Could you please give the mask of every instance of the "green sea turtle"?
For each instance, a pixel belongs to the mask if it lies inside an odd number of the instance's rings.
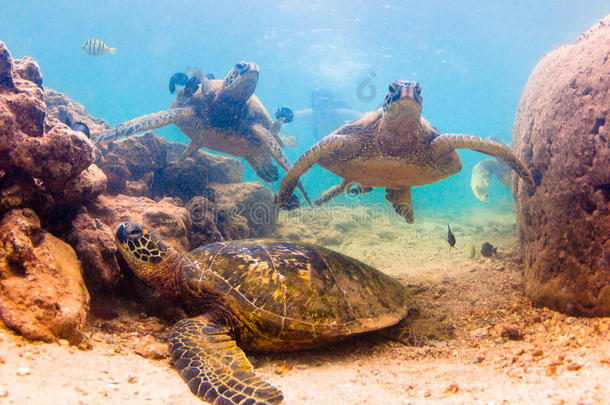
[[[471,175],[471,188],[476,198],[483,202],[488,202],[489,200],[488,189],[491,178],[494,176],[503,184],[507,187],[511,188],[511,168],[502,160],[495,158],[489,158],[478,163],[473,167]],[[498,138],[490,137],[490,139],[503,144],[503,141]]]
[[[411,198],[411,187],[433,183],[461,171],[462,164],[456,148],[466,148],[502,158],[529,184],[534,184],[530,171],[508,148],[498,143],[470,135],[458,134],[442,134],[421,116],[422,106],[421,88],[418,83],[407,81],[392,81],[382,107],[366,114],[361,118],[341,127],[325,137],[306,152],[285,175],[281,184],[278,201],[281,207],[286,206],[300,177],[316,163],[345,179],[342,183],[329,189],[315,202],[318,206],[343,193],[352,184],[359,184],[358,192],[368,192],[374,187],[386,188],[386,199],[391,202],[396,212],[410,223],[415,222]]]
[[[189,156],[202,147],[244,158],[255,171],[260,178],[267,182],[273,182],[279,180],[278,170],[272,161],[272,157],[286,172],[292,167],[283,150],[283,145],[279,135],[284,119],[280,118],[274,122],[263,105],[254,92],[259,76],[259,69],[256,64],[248,62],[238,62],[228,73],[224,79],[211,79],[197,75],[184,82],[184,76],[170,81],[170,89],[176,85],[185,82],[185,89],[180,90],[170,109],[143,116],[121,124],[96,136],[96,142],[111,139],[174,124],[190,138],[190,143],[183,154],[183,158]],[[303,187],[298,185],[308,202],[309,200]],[[192,83],[198,87],[192,88],[188,83]]]
[[[390,327],[407,318],[412,302],[411,294],[399,282],[375,269],[356,260],[319,246],[269,240],[244,240],[215,243],[200,247],[184,255],[170,248],[153,233],[142,225],[130,222],[120,224],[115,231],[118,249],[136,276],[150,285],[167,298],[182,302],[193,317],[178,322],[169,333],[169,352],[178,371],[194,393],[210,403],[219,404],[275,404],[284,399],[281,391],[257,377],[241,348],[258,351],[290,351],[317,347],[358,334]]]

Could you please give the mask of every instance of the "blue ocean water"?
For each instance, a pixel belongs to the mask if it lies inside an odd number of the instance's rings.
[[[424,116],[442,132],[468,133],[484,137],[495,135],[510,143],[512,125],[521,92],[532,69],[545,52],[572,41],[610,11],[610,0],[456,1],[288,1],[196,1],[68,1],[3,0],[0,10],[0,39],[6,43],[14,57],[33,56],[41,66],[45,86],[64,92],[87,107],[92,115],[106,119],[111,125],[168,107],[172,99],[167,88],[169,76],[190,67],[198,67],[221,78],[237,61],[246,60],[259,64],[261,72],[256,92],[270,112],[284,105],[296,110],[309,108],[311,92],[318,87],[326,88],[353,110],[364,112],[375,109],[381,104],[389,82],[395,79],[416,80],[423,86]],[[479,153],[462,150],[463,168],[461,173],[443,181],[414,189],[413,196],[416,210],[442,210],[455,212],[483,205],[470,191],[470,173],[473,165],[486,157]],[[315,167],[301,179],[310,194],[316,196],[340,179],[319,167]],[[285,129],[300,140],[299,147],[287,152],[292,162],[314,142],[311,128],[296,122]],[[115,55],[89,56],[79,46],[88,38],[99,38],[118,50]],[[510,190],[493,180],[490,190],[491,204],[510,202]],[[188,142],[187,138],[174,126],[156,131],[167,139]],[[362,197],[362,202],[383,199],[383,190]],[[246,166],[246,180],[257,180],[255,174]],[[277,192],[279,182],[269,186]]]

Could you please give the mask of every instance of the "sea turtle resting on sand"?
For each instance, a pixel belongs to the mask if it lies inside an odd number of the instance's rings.
[[[190,313],[196,317],[179,321],[171,330],[168,341],[170,354],[178,371],[194,393],[212,404],[276,404],[284,399],[281,391],[256,376],[251,365],[241,348],[259,351],[289,351],[318,347],[354,335],[389,327],[408,317],[412,301],[411,294],[399,282],[375,269],[351,258],[318,246],[260,239],[221,242],[200,247],[183,256],[168,246],[149,230],[140,224],[129,222],[118,225],[115,232],[118,249],[135,275],[153,287],[165,297],[182,302]]]
[[[491,178],[494,176],[503,184],[507,187],[511,188],[511,168],[502,160],[495,158],[489,158],[478,163],[473,167],[471,175],[471,186],[473,193],[480,201],[487,202],[489,201],[488,189]],[[498,138],[490,137],[490,139],[502,144],[505,144]]]
[[[385,198],[391,202],[396,212],[410,223],[415,222],[411,198],[411,187],[433,183],[461,171],[462,164],[456,148],[466,148],[502,158],[526,181],[534,185],[531,173],[518,157],[502,144],[470,135],[456,134],[442,134],[421,116],[422,106],[421,88],[418,83],[407,81],[392,81],[382,107],[366,114],[361,118],[343,126],[325,137],[306,152],[284,176],[279,193],[279,205],[286,208],[298,179],[316,163],[345,179],[341,184],[328,190],[315,202],[318,206],[343,193],[352,184],[358,184],[357,192],[369,192],[373,186],[386,188]]]
[[[281,118],[273,122],[265,108],[254,92],[259,76],[259,69],[256,64],[248,62],[238,62],[228,73],[224,79],[198,78],[196,91],[185,94],[184,89],[179,92],[170,109],[143,116],[121,124],[100,134],[96,139],[98,142],[174,124],[190,138],[190,143],[183,154],[183,158],[189,156],[202,147],[244,158],[256,172],[259,177],[268,183],[279,180],[278,170],[272,162],[272,157],[287,172],[291,165],[282,149],[283,145],[278,135],[285,119]],[[303,186],[298,185],[308,202]],[[173,84],[180,84],[184,78]],[[185,82],[187,90],[189,82]]]

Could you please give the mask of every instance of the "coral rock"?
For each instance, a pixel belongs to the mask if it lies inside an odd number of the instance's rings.
[[[0,41],[0,86],[12,88],[14,87],[13,77],[13,73],[12,58],[10,53],[4,43]]]
[[[10,211],[0,222],[0,316],[6,325],[28,338],[49,341],[65,339],[74,344],[80,343],[84,340],[83,330],[88,309],[89,296],[81,275],[81,267],[75,253],[69,245],[40,228],[40,221],[34,212],[28,209]]]
[[[18,59],[13,60],[13,72],[20,77],[25,80],[35,83],[38,87],[42,88],[43,78],[38,65],[36,61],[32,58],[28,56]]]
[[[103,195],[87,206],[89,214],[102,222],[113,230],[120,222],[131,221],[142,223],[150,227],[162,237],[167,243],[176,248],[183,251],[189,250],[189,244],[188,235],[191,225],[188,213],[186,209],[177,205],[171,198],[166,198],[158,202],[145,197],[137,197],[122,195],[113,196]]]
[[[55,198],[58,205],[69,206],[77,206],[83,203],[94,199],[106,190],[107,180],[106,176],[94,163],[86,169],[76,178],[69,182],[60,190],[55,193]]]
[[[92,136],[102,132],[110,127],[107,122],[102,119],[96,118],[90,115],[85,107],[69,98],[66,94],[59,92],[49,88],[44,89],[47,108],[47,114],[56,118],[64,124],[81,122],[87,125]]]
[[[247,183],[212,184],[215,196],[215,202],[219,211],[224,211],[229,216],[240,216],[246,219],[249,230],[249,237],[265,236],[272,230],[276,223],[278,212],[274,194],[269,188],[258,182],[245,182]]]
[[[110,291],[115,288],[120,278],[121,273],[115,255],[117,251],[112,229],[97,219],[92,218],[87,212],[83,210],[76,215],[71,224],[71,228],[67,236],[68,241],[74,249],[83,267],[85,281],[88,287],[91,292],[104,291]]]
[[[537,184],[535,191],[513,176],[513,193],[515,197],[519,232],[524,255],[526,292],[535,304],[542,305],[573,314],[610,316],[610,133],[609,129],[610,83],[610,65],[607,61],[610,41],[610,14],[573,44],[560,47],[549,53],[535,67],[522,94],[513,130],[513,143],[515,151],[532,170]]]

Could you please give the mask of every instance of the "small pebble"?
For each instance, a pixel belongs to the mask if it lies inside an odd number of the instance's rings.
[[[127,382],[133,384],[138,382],[138,377],[133,375],[129,375],[127,379]]]
[[[486,338],[489,334],[489,332],[487,328],[483,327],[483,328],[476,329],[470,332],[470,335],[475,338]]]
[[[445,389],[445,393],[452,393],[454,394],[458,392],[459,390],[459,385],[454,383],[452,383]]]
[[[0,398],[5,398],[9,396],[8,390],[4,388],[2,389],[0,389]]]
[[[582,368],[582,364],[577,363],[573,362],[566,366],[566,369],[570,371],[577,371],[581,369]]]
[[[519,327],[515,325],[511,324],[504,324],[503,326],[502,324],[501,335],[503,337],[505,337],[511,340],[519,340],[523,339],[523,330]]]
[[[60,346],[64,346],[65,347],[69,346],[69,344],[68,340],[64,339],[60,339],[59,342]]]

